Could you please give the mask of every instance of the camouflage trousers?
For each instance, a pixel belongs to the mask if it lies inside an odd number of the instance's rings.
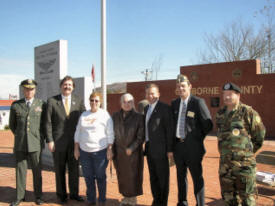
[[[220,161],[219,175],[222,197],[225,202],[225,206],[256,206],[255,196],[257,192],[256,183],[256,163],[255,159],[246,160],[244,161],[234,161],[224,159]]]

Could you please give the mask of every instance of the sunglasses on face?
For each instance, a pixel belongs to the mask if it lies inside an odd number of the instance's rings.
[[[90,99],[90,102],[93,102],[98,103],[100,101],[96,99]]]

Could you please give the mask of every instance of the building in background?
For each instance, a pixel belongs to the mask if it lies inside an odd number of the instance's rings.
[[[14,100],[0,100],[0,130],[6,129],[5,128],[5,126],[8,126],[9,122],[9,118],[10,108],[13,101],[16,101]]]

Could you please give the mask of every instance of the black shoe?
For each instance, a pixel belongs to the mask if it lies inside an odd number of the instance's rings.
[[[67,197],[58,197],[59,200],[61,204],[63,204],[67,203]]]
[[[20,200],[17,200],[11,203],[10,206],[17,206],[23,201],[25,201],[25,198],[24,198]]]
[[[188,205],[187,201],[182,201],[184,202],[180,202],[176,205],[179,206],[188,206]]]
[[[36,198],[35,202],[38,206],[39,205],[46,203],[40,198]]]
[[[75,200],[79,202],[84,202],[84,199],[80,196],[70,196],[71,201],[72,200]]]

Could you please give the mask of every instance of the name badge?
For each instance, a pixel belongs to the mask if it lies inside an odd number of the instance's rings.
[[[191,111],[188,111],[187,116],[193,118],[195,117],[195,113]]]

